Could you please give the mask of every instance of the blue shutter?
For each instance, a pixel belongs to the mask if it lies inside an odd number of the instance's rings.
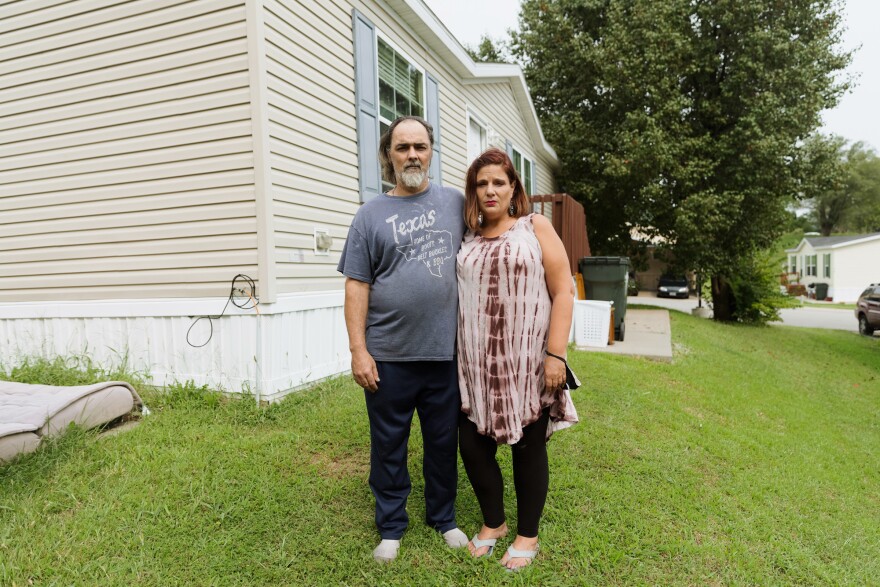
[[[426,73],[426,109],[426,120],[433,128],[434,139],[433,154],[430,169],[430,174],[434,182],[439,185],[442,185],[441,176],[441,137],[440,122],[439,99],[439,82],[429,74]]]
[[[357,110],[357,138],[360,194],[364,202],[380,194],[382,189],[380,166],[378,155],[379,133],[378,102],[378,74],[375,26],[358,11],[354,9],[353,16],[354,60],[355,78],[355,95]]]

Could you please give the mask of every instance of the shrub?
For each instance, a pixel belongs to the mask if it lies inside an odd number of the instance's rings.
[[[762,251],[748,259],[743,259],[733,271],[730,281],[735,301],[733,316],[735,321],[748,324],[763,324],[779,320],[779,310],[783,308],[799,307],[800,303],[797,299],[780,291],[778,271],[779,260],[772,251]],[[703,289],[705,298],[711,300],[712,295],[710,286]],[[803,286],[789,286],[789,288],[803,288]]]
[[[797,307],[801,304],[794,298],[780,291],[777,273],[779,262],[771,252],[767,251],[759,253],[752,258],[741,263],[734,277],[731,281],[736,301],[735,319],[739,322],[753,324],[764,324],[780,319],[779,310],[783,308]]]

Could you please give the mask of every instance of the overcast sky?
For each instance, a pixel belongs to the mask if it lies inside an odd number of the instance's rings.
[[[844,97],[837,108],[822,115],[825,122],[824,132],[838,134],[853,142],[862,140],[880,152],[880,0],[846,0],[844,7],[844,18],[847,29],[844,35],[844,48],[851,49],[862,46],[856,53],[848,72],[857,76],[856,85],[852,92]],[[519,0],[424,0],[431,9],[457,39],[464,44],[476,46],[484,33],[496,39],[506,37],[506,30],[517,27]]]

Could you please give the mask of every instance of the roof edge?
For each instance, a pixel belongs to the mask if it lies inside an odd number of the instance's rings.
[[[840,248],[848,246],[870,242],[876,240],[880,240],[880,233],[873,233],[866,235],[857,235],[859,236],[863,236],[863,238],[859,238],[855,240],[843,242],[828,246],[820,247],[818,248]]]
[[[796,252],[803,248],[804,243],[810,244],[814,250],[820,250],[837,249],[873,241],[880,240],[880,232],[863,235],[858,235],[852,240],[832,244],[820,245],[815,245],[809,242],[809,238],[804,236],[796,247],[789,249],[785,249],[786,253]],[[815,238],[830,238],[828,237],[812,237]]]

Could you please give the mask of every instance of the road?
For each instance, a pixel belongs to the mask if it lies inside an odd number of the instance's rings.
[[[858,333],[858,323],[854,314],[853,310],[826,308],[802,307],[793,309],[783,309],[779,311],[783,324],[790,326],[843,330]]]
[[[853,332],[858,332],[858,325],[852,310],[829,308],[802,307],[793,309],[784,309],[780,311],[782,322],[771,323],[775,325],[783,324],[788,326],[843,330]],[[657,298],[654,292],[643,291],[636,297],[628,297],[627,305],[636,304],[657,306],[689,313],[697,306],[697,298],[693,296],[687,299]],[[707,305],[704,300],[703,305]]]

